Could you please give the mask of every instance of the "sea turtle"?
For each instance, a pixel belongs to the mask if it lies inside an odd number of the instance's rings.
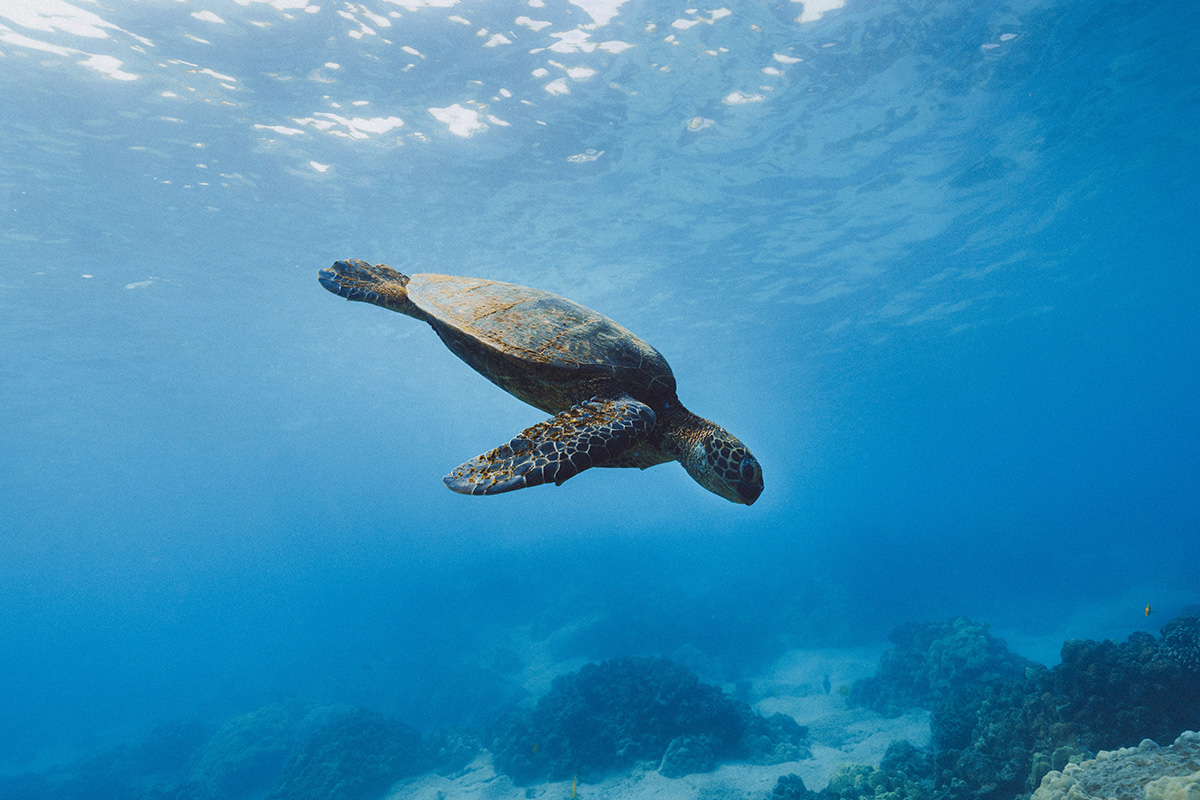
[[[761,466],[741,441],[716,424],[692,414],[678,402],[674,377],[663,355],[617,323],[572,301],[540,290],[483,279],[430,274],[406,276],[382,264],[373,266],[360,260],[342,260],[318,274],[323,287],[348,300],[368,302],[427,322],[451,351],[479,373],[519,399],[553,415],[491,451],[466,461],[442,479],[449,488],[463,494],[494,494],[550,482],[558,485],[590,466],[647,468],[676,459],[705,488],[735,503],[753,504],[763,490]]]

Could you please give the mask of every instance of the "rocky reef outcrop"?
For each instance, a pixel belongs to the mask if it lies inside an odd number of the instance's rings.
[[[487,740],[498,767],[519,783],[567,779],[575,775],[589,781],[639,763],[657,765],[668,778],[710,770],[722,761],[739,759],[762,763],[780,763],[807,757],[806,730],[784,714],[765,719],[751,710],[749,706],[726,695],[720,688],[702,683],[695,674],[663,657],[612,659],[557,678],[533,710],[506,714],[493,727]]]
[[[1031,662],[1011,652],[1003,641],[988,632],[988,626],[961,617],[945,623],[908,623],[897,628],[889,637],[895,646],[883,654],[877,675],[854,683],[848,698],[849,705],[867,707],[885,716],[894,717],[913,707],[932,708],[959,693],[970,693],[1006,680],[1021,677]]]
[[[1061,663],[1050,669],[1019,660],[981,627],[965,621],[901,627],[892,637],[897,646],[883,657],[878,675],[852,687],[849,701],[894,714],[909,706],[930,708],[934,742],[927,752],[910,753],[901,764],[881,764],[879,770],[852,768],[832,781],[825,794],[831,797],[888,797],[894,800],[1005,800],[1032,795],[1048,773],[1069,774],[1100,751],[1133,746],[1145,739],[1172,741],[1184,731],[1200,728],[1200,619],[1189,614],[1166,623],[1158,637],[1140,631],[1123,642],[1069,640],[1063,646]]]
[[[374,711],[346,705],[327,706],[296,702],[272,704],[234,718],[213,729],[192,723],[163,726],[154,730],[140,746],[123,746],[47,772],[0,778],[0,800],[241,800],[248,797],[269,800],[378,800],[397,779],[436,770],[456,769],[475,755],[479,742],[447,730],[425,737],[402,723]]]
[[[1151,740],[1145,740],[1136,747],[1124,748],[1114,751],[1100,751],[1094,758],[1050,772],[1042,778],[1040,786],[1032,795],[1032,800],[1107,800],[1111,798],[1141,800],[1200,800],[1200,733],[1189,731],[1182,733],[1169,747],[1160,747]]]

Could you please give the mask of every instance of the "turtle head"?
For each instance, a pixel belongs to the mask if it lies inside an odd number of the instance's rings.
[[[680,463],[697,482],[710,491],[735,503],[750,505],[756,501],[763,490],[763,479],[761,465],[741,441],[719,425],[689,414],[690,423],[677,429],[675,448]]]

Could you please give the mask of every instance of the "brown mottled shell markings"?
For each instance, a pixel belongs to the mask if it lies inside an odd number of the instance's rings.
[[[474,278],[426,274],[413,275],[406,288],[409,300],[435,321],[435,329],[459,357],[508,390],[504,373],[519,372],[524,376],[546,375],[556,384],[563,384],[563,372],[570,373],[571,381],[584,382],[610,378],[637,395],[670,397],[676,390],[675,379],[665,359],[654,348],[611,319],[560,296],[527,287]],[[566,407],[538,401],[536,388],[527,395],[518,397],[555,413]],[[517,369],[505,369],[481,349],[486,349],[520,365]],[[592,395],[585,394],[572,400],[572,404]]]

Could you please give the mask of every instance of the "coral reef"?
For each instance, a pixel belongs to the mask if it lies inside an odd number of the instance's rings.
[[[1191,629],[1195,618],[1180,618],[1164,626],[1163,640],[1137,631],[1125,643],[1069,640],[1062,648],[1062,663],[1051,669],[1031,669],[1025,679],[997,687],[980,705],[970,743],[959,752],[939,755],[938,760],[979,797],[1007,797],[1036,788],[1043,774],[1065,760],[1078,761],[1098,751],[1131,746],[1145,738],[1170,742],[1182,731],[1200,727],[1200,672],[1193,665],[1191,650],[1174,640],[1162,647],[1166,632]]]
[[[863,765],[846,764],[838,768],[831,777],[828,785],[821,795],[822,800],[865,800],[872,797],[881,800],[926,800],[933,796],[933,770],[926,753],[906,742],[902,741],[891,744],[885,754],[878,769]]]
[[[1191,672],[1200,673],[1200,616],[1185,616],[1172,620],[1161,628],[1162,638],[1160,644],[1160,651],[1163,658],[1170,660],[1182,668]]]
[[[179,780],[193,752],[211,734],[211,729],[194,722],[172,722],[156,727],[138,745],[121,745],[105,751],[89,754],[73,763],[57,766],[49,770],[22,775],[0,776],[0,800],[95,800],[99,798],[128,798],[147,784]]]
[[[667,778],[677,778],[689,774],[710,771],[716,767],[717,759],[708,736],[689,737],[681,736],[673,739],[667,747],[659,767],[659,772]]]
[[[946,623],[911,623],[898,627],[889,638],[896,646],[885,653],[876,676],[856,682],[851,688],[848,701],[853,706],[864,706],[886,716],[894,717],[913,707],[931,708],[957,692],[993,685],[1003,680],[1020,677],[1030,662],[1010,651],[1002,640],[987,632],[987,627],[961,617]]]
[[[296,704],[274,704],[226,722],[197,753],[194,767],[186,779],[178,784],[159,786],[139,796],[144,800],[219,800],[250,797],[284,800],[319,797],[331,800],[368,800],[381,796],[393,781],[430,770],[464,765],[475,753],[445,736],[424,739],[414,730],[379,713],[355,707]]]
[[[140,788],[152,783],[178,780],[183,774],[194,751],[212,733],[209,728],[194,722],[177,722],[161,725],[153,729],[140,744],[123,745],[84,757],[73,764],[59,766],[43,772],[11,776],[0,776],[0,800],[96,800],[100,798],[123,798],[134,796]]]
[[[793,773],[782,775],[778,780],[776,784],[768,795],[766,800],[815,800],[819,795],[807,789],[801,777]]]
[[[1007,650],[980,636],[981,627],[957,620],[953,628],[964,636],[964,642],[947,642],[960,634],[933,626],[904,626],[894,637],[898,647],[882,660],[880,674],[857,690],[857,701],[887,711],[920,698],[932,705],[933,744],[927,758],[932,768],[932,781],[910,767],[882,764],[877,772],[847,770],[832,787],[847,797],[873,789],[871,796],[928,797],[937,800],[1004,800],[1033,793],[1047,774],[1074,775],[1077,764],[1091,758],[1093,753],[1132,745],[1146,737],[1168,742],[1183,731],[1200,727],[1200,619],[1183,616],[1163,625],[1161,639],[1138,631],[1124,643],[1069,640],[1062,646],[1062,662],[1053,669],[1025,665],[1017,677],[1001,678],[1020,662],[1003,657]],[[1195,791],[1167,781],[1155,787],[1156,792]],[[975,652],[975,659],[946,658],[946,652]],[[973,664],[965,669],[946,668],[946,664]],[[907,779],[918,775],[915,787]]]
[[[713,768],[718,761],[745,758],[765,764],[807,756],[804,740],[807,731],[785,716],[763,720],[744,703],[731,699],[720,688],[702,683],[695,674],[664,658],[623,658],[587,665],[577,672],[558,677],[532,712],[506,714],[494,725],[489,738],[497,766],[521,784],[541,779],[562,780],[575,775],[588,781],[644,761],[665,766],[664,774],[675,776]]]
[[[1094,759],[1068,765],[1062,770],[1051,771],[1042,779],[1040,787],[1033,793],[1032,800],[1105,800],[1109,798],[1143,800],[1200,800],[1200,734],[1189,731],[1180,735],[1171,746],[1162,748],[1148,739],[1136,747],[1099,752]]]
[[[375,712],[354,708],[340,709],[314,731],[291,758],[279,782],[267,796],[267,800],[306,800],[319,797],[328,800],[372,800],[382,795],[389,785],[399,778],[423,772],[429,764],[420,734],[409,727]]]
[[[193,787],[183,795],[237,797],[269,790],[283,769],[290,755],[302,743],[306,718],[312,711],[312,707],[301,703],[276,703],[233,718],[220,727],[204,744],[197,754],[194,767],[185,783]]]
[[[140,745],[117,747],[41,773],[0,777],[0,800],[374,800],[398,780],[431,772],[458,773],[488,745],[495,767],[522,785],[545,779],[594,781],[632,766],[673,778],[714,770],[728,760],[769,766],[809,757],[808,730],[783,713],[765,717],[666,658],[624,658],[591,665],[558,678],[533,709],[505,713],[481,735],[449,728],[427,736],[381,714],[360,708],[295,702],[273,704],[235,718],[216,728],[188,722],[158,727]],[[1200,618],[1192,614],[1167,621],[1158,637],[1138,632],[1123,642],[1066,641],[1059,665],[1049,669],[1020,660],[983,626],[961,618],[948,623],[905,625],[893,634],[894,647],[881,660],[877,676],[855,684],[846,702],[892,715],[919,703],[931,709],[932,743],[926,751],[900,741],[889,747],[878,767],[843,764],[820,792],[811,791],[797,775],[782,775],[764,800],[1031,800],[1200,800],[1200,734],[1181,732],[1200,729]],[[1176,742],[1161,749],[1151,740]]]
[[[805,759],[811,757],[811,751],[807,742],[808,728],[800,725],[791,717],[780,712],[765,718],[753,712],[746,704],[738,702],[739,711],[745,721],[746,729],[740,744],[741,760],[760,765],[776,764]]]
[[[390,784],[400,778],[429,771],[459,769],[478,753],[478,740],[460,731],[445,730],[426,738],[402,724],[378,713],[350,706],[323,706],[300,703],[277,703],[237,717],[214,730],[192,723],[160,726],[139,746],[113,749],[47,772],[0,778],[0,800],[239,800],[246,798],[277,800],[373,800],[382,796]]]

